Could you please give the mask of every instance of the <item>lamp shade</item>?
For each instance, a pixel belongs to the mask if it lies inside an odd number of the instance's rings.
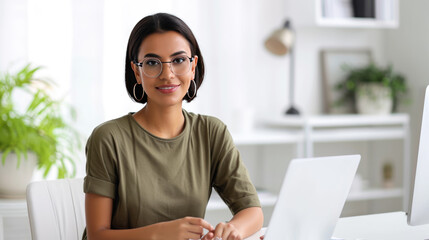
[[[293,46],[294,42],[294,34],[293,32],[289,27],[288,21],[283,28],[274,31],[265,42],[265,47],[272,53],[276,55],[284,55],[288,53]]]

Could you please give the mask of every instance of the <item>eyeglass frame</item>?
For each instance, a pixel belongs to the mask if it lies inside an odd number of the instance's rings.
[[[157,76],[149,76],[144,72],[142,66],[143,68],[143,62],[146,60],[144,59],[148,59],[147,57],[142,60],[144,61],[142,62],[138,62],[137,60],[133,60],[133,63],[140,68],[141,68],[141,72],[147,77],[151,78],[155,78],[162,74],[163,68],[163,63],[170,63],[169,66],[171,72],[177,76],[183,75],[187,73],[188,72],[181,74],[176,74],[172,69],[171,65],[172,61],[162,61],[157,58],[154,59],[158,59],[161,64],[161,69]],[[196,56],[190,57],[189,57],[185,55],[190,61],[191,64],[194,61],[195,57]],[[190,68],[191,70],[191,66],[188,71],[189,72]]]

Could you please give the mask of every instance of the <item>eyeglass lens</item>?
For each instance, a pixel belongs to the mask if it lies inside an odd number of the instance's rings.
[[[185,55],[181,56],[178,56],[174,58],[169,62],[170,66],[170,70],[176,75],[181,75],[185,74],[190,71],[191,64],[190,59]],[[144,74],[149,77],[156,77],[160,75],[162,71],[163,67],[163,65],[161,61],[157,58],[145,58],[142,65],[142,69]]]

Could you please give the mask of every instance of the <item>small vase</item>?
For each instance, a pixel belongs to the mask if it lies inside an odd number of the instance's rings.
[[[17,155],[13,153],[9,153],[5,160],[4,166],[0,160],[0,164],[0,198],[16,199],[20,199],[25,198],[26,187],[31,180],[35,169],[37,165],[37,156],[33,153],[27,153],[27,159],[21,154],[20,164],[18,168],[17,166],[18,160]],[[2,153],[0,153],[0,159],[2,158]]]
[[[391,113],[393,105],[392,93],[390,88],[378,83],[367,83],[363,84],[359,84],[357,89],[355,98],[356,100],[356,109],[359,114],[382,115],[386,115]]]

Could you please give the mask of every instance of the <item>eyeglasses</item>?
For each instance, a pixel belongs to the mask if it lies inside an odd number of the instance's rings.
[[[161,73],[163,69],[163,63],[170,63],[170,70],[176,75],[183,75],[189,72],[191,68],[191,63],[194,59],[194,57],[189,57],[185,55],[181,55],[174,57],[171,61],[165,62],[160,61],[158,58],[148,57],[150,58],[144,58],[142,62],[133,61],[136,66],[138,66],[145,76],[152,78],[158,77]]]

